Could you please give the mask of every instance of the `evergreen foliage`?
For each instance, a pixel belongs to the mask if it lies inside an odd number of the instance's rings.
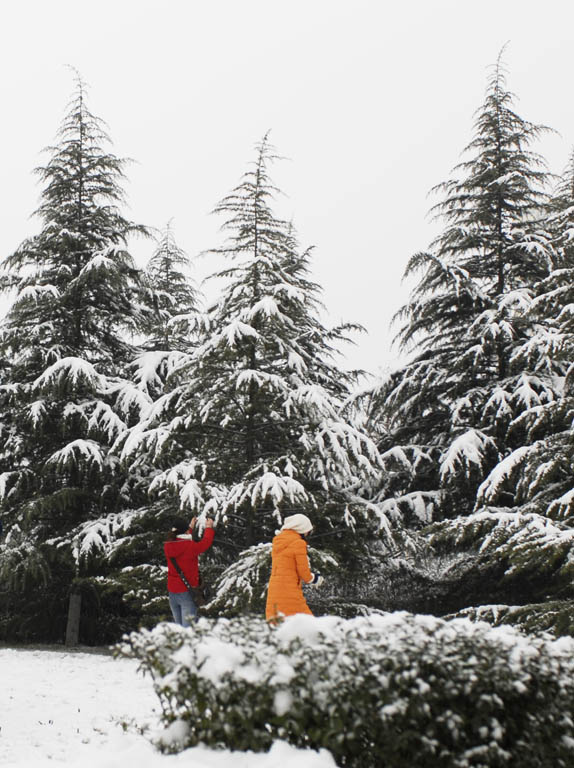
[[[7,539],[2,546],[0,571],[3,581],[8,579],[32,614],[41,612],[42,586],[69,590],[73,579],[91,571],[102,540],[86,533],[86,527],[103,518],[119,520],[131,503],[129,483],[109,447],[139,415],[143,398],[125,376],[136,347],[129,340],[145,320],[146,310],[143,281],[127,249],[128,238],[146,231],[124,218],[118,207],[122,202],[123,161],[108,152],[103,122],[86,107],[86,88],[78,76],[75,93],[60,128],[57,145],[49,148],[50,158],[38,171],[44,186],[38,211],[42,229],[3,260],[1,286],[13,299],[1,331],[1,350],[10,363],[1,385],[3,454],[10,457],[10,467],[0,475],[0,496]],[[59,636],[62,626],[53,626],[47,634]]]
[[[455,168],[456,177],[435,188],[444,197],[432,210],[446,226],[427,252],[415,254],[406,266],[406,276],[421,274],[410,301],[396,316],[403,323],[397,338],[403,349],[414,348],[413,359],[374,390],[371,409],[387,427],[381,445],[392,451],[393,461],[401,450],[403,468],[398,488],[383,488],[383,495],[419,491],[433,491],[433,518],[471,512],[475,504],[477,487],[514,445],[511,425],[522,414],[553,401],[559,396],[558,370],[543,352],[530,345],[531,356],[524,360],[523,349],[535,336],[539,328],[529,312],[537,283],[547,278],[556,258],[552,238],[544,220],[548,198],[544,188],[548,178],[542,158],[529,148],[547,128],[524,121],[513,109],[513,96],[507,89],[500,57],[489,81],[485,100],[476,117],[474,138],[464,151],[469,156]]]
[[[569,588],[569,523],[574,497],[572,474],[571,320],[573,180],[571,163],[552,194],[548,192],[552,179],[533,145],[548,128],[525,121],[513,110],[514,95],[507,89],[501,54],[490,78],[484,102],[476,115],[474,136],[452,178],[434,189],[443,199],[432,210],[445,226],[427,252],[415,254],[407,265],[406,276],[419,277],[410,301],[395,317],[403,324],[396,339],[404,350],[413,353],[409,362],[362,396],[379,443],[386,472],[373,498],[392,521],[402,521],[414,532],[407,540],[404,575],[417,595],[422,578],[430,577],[428,609],[437,612],[459,611],[470,604],[478,616],[480,604],[507,604],[506,617],[524,625],[522,605],[538,606],[535,626],[552,627],[554,619],[564,628],[561,611],[543,609],[546,600],[572,600]]]
[[[336,346],[354,327],[347,325],[328,330],[319,322],[319,287],[308,279],[310,251],[299,251],[292,225],[276,217],[270,205],[277,191],[269,178],[269,165],[277,158],[266,136],[257,147],[255,160],[238,185],[214,210],[227,217],[222,228],[230,235],[226,243],[213,251],[228,258],[233,264],[213,277],[226,280],[221,296],[200,319],[204,326],[199,345],[168,375],[167,390],[139,425],[133,428],[124,445],[123,457],[148,461],[161,470],[151,482],[150,491],[180,507],[187,514],[214,515],[219,522],[218,531],[239,549],[270,540],[284,515],[296,509],[308,512],[318,527],[353,526],[368,510],[361,495],[366,482],[379,472],[379,454],[367,434],[342,412],[355,377],[333,364]]]
[[[511,626],[530,634],[536,634],[547,633],[559,636],[574,636],[574,601],[570,599],[564,600],[549,600],[544,603],[538,603],[514,606],[504,604],[494,605],[484,605],[466,608],[447,618],[467,618],[473,621],[486,622],[494,626]]]
[[[441,197],[432,210],[443,228],[427,251],[412,255],[405,274],[416,281],[410,300],[396,315],[398,345],[411,356],[399,369],[360,391],[360,372],[344,370],[337,355],[359,326],[324,327],[320,287],[311,277],[312,249],[301,249],[293,224],[278,217],[270,166],[279,158],[265,135],[240,183],[214,208],[227,238],[210,252],[227,262],[212,278],[220,292],[205,310],[190,275],[190,264],[169,223],[158,238],[146,271],[139,271],[129,253],[130,238],[148,233],[122,216],[125,161],[110,153],[104,123],[89,111],[80,77],[47,162],[37,170],[43,186],[38,211],[40,229],[0,263],[0,288],[12,302],[0,329],[0,506],[5,538],[0,543],[0,638],[61,640],[71,591],[82,592],[82,639],[107,643],[139,622],[150,624],[168,616],[161,542],[174,514],[217,518],[216,542],[201,564],[213,592],[208,614],[215,617],[262,612],[270,566],[270,541],[285,516],[300,510],[314,521],[311,562],[329,578],[309,599],[314,612],[352,616],[401,609],[513,624],[532,632],[572,633],[572,535],[574,516],[574,293],[574,152],[562,176],[552,178],[534,145],[548,129],[519,117],[507,86],[501,54],[488,81],[485,99],[475,116],[474,135],[450,179],[433,190]]]
[[[466,571],[472,569],[485,570],[495,565],[499,574],[498,587],[507,598],[513,595],[521,603],[529,603],[559,596],[573,599],[572,576],[574,565],[574,530],[566,525],[534,513],[520,513],[510,509],[491,509],[487,508],[465,518],[437,523],[428,531],[429,541],[436,551],[465,552],[467,556],[457,567]]]
[[[151,350],[170,351],[188,351],[190,346],[189,334],[181,332],[185,329],[185,320],[194,317],[198,310],[199,294],[191,280],[190,274],[191,262],[184,250],[177,245],[171,224],[169,222],[158,238],[156,248],[146,267],[146,274],[151,292],[155,313],[149,320],[146,347]]]
[[[507,458],[508,471],[497,473],[487,481],[483,492],[489,503],[497,503],[510,484],[514,484],[516,501],[522,510],[546,514],[557,520],[571,520],[574,509],[572,426],[574,415],[573,385],[574,327],[572,323],[574,264],[574,251],[572,247],[572,234],[574,230],[574,157],[571,157],[567,168],[559,179],[549,205],[548,218],[555,256],[555,268],[534,286],[535,297],[529,309],[529,314],[537,329],[537,333],[516,352],[516,359],[524,366],[534,359],[538,361],[539,375],[553,378],[558,396],[545,403],[531,408],[511,424],[512,437],[521,447]]]

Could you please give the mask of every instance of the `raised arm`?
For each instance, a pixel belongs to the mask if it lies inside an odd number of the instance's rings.
[[[200,554],[210,548],[212,544],[214,537],[213,520],[209,519],[206,522],[206,526],[201,540],[196,542],[192,542],[196,553]]]

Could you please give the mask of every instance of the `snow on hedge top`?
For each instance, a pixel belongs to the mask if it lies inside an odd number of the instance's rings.
[[[574,639],[569,637],[551,640],[526,636],[510,626],[493,627],[485,622],[474,622],[464,618],[449,620],[428,616],[397,612],[345,619],[335,616],[318,617],[302,614],[287,617],[277,628],[270,628],[265,621],[251,618],[247,620],[220,619],[215,622],[200,618],[190,635],[189,630],[167,623],[129,636],[129,641],[140,658],[152,654],[156,663],[161,658],[164,672],[157,684],[161,687],[178,686],[178,668],[193,669],[193,674],[219,686],[224,677],[256,683],[272,679],[285,683],[293,677],[301,655],[309,652],[321,655],[339,648],[328,685],[335,686],[338,672],[342,674],[349,661],[345,654],[354,647],[359,654],[361,646],[371,655],[373,664],[384,657],[411,654],[417,649],[421,660],[442,654],[444,649],[469,642],[493,650],[510,651],[509,660],[513,673],[520,674],[523,659],[535,655],[542,646],[547,656],[566,661],[573,667]],[[481,660],[468,658],[469,672],[473,664],[480,668]],[[382,686],[386,674],[383,666],[378,664]],[[128,655],[133,653],[125,642],[120,649]]]

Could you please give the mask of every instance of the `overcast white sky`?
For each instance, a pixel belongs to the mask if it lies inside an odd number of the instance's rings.
[[[557,128],[561,135],[546,138],[540,148],[554,172],[562,170],[574,141],[574,126],[571,87],[574,68],[574,5],[566,0],[481,0],[480,4],[457,0],[349,1],[333,0],[22,0],[0,3],[0,72],[2,180],[0,187],[0,257],[4,257],[39,226],[29,218],[38,203],[40,189],[31,170],[42,161],[41,149],[53,141],[74,84],[66,63],[76,66],[90,87],[90,109],[108,122],[114,153],[137,161],[128,170],[129,218],[159,228],[172,218],[178,243],[192,256],[221,242],[218,219],[208,212],[237,182],[253,155],[253,145],[271,128],[271,142],[290,160],[275,166],[274,181],[288,196],[279,202],[279,214],[294,219],[302,246],[315,245],[314,277],[323,287],[330,322],[357,321],[368,329],[348,353],[348,363],[375,372],[394,362],[389,321],[408,295],[400,280],[409,255],[427,247],[437,228],[427,217],[430,187],[445,179],[471,135],[473,113],[483,99],[488,70],[505,41],[510,41],[505,57],[519,115]],[[138,243],[133,251],[141,264],[151,255],[152,243]],[[195,279],[201,279],[216,266],[204,258],[196,263]]]

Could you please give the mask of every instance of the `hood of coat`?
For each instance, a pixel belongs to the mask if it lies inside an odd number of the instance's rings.
[[[304,541],[301,535],[295,531],[287,529],[282,531],[273,538],[273,551],[276,555],[282,553],[288,549],[293,545],[298,543]]]

